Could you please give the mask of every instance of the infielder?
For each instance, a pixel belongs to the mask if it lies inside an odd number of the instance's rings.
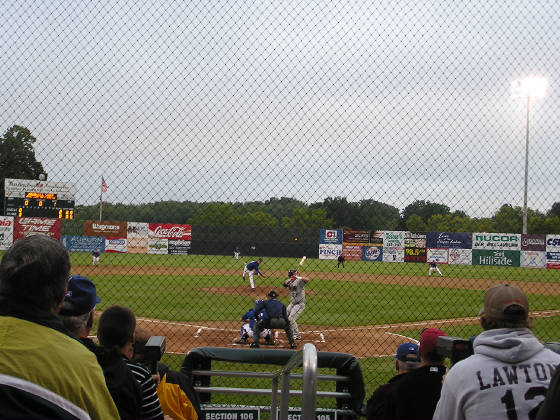
[[[239,259],[240,253],[239,247],[236,246],[234,250],[234,257],[237,261]]]
[[[284,287],[289,288],[290,294],[290,303],[287,308],[287,313],[294,339],[301,340],[301,335],[298,327],[297,320],[298,316],[305,310],[305,284],[309,282],[308,278],[297,276],[298,271],[296,269],[288,270],[288,279],[283,284]]]
[[[435,272],[439,273],[440,276],[443,277],[443,275],[439,268],[438,267],[436,262],[435,261],[431,261],[430,263],[429,261],[429,271],[428,276],[431,276],[433,272]]]
[[[254,274],[255,274],[259,275],[264,278],[265,277],[259,270],[259,265],[262,261],[262,258],[257,259],[259,260],[253,261],[252,261],[245,266],[244,269],[242,277],[244,279],[247,274],[250,282],[251,290],[255,292],[254,277],[253,279]]]
[[[92,251],[92,265],[99,265],[100,263],[100,250],[98,249],[94,249],[96,250]]]

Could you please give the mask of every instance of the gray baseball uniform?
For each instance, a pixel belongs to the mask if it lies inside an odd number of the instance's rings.
[[[305,283],[301,277],[297,276],[288,285],[290,292],[290,303],[287,308],[288,319],[290,323],[292,333],[295,339],[301,339],[300,332],[296,320],[305,308]]]

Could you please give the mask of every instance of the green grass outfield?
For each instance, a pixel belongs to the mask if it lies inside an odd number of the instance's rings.
[[[345,281],[345,273],[426,277],[429,268],[424,263],[384,263],[347,260],[345,269],[337,269],[335,261],[308,258],[302,270],[311,280],[307,287],[307,308],[298,320],[300,324],[337,327],[385,324],[476,316],[481,306],[484,291],[464,289]],[[94,274],[89,276],[97,285],[102,301],[97,308],[102,309],[115,304],[130,306],[138,316],[179,321],[235,321],[253,304],[249,294],[224,294],[210,293],[200,289],[222,287],[248,289],[248,280],[242,281],[241,276],[244,264],[258,257],[242,257],[237,261],[231,256],[189,255],[101,254],[102,266],[185,267],[231,270],[228,274],[187,275],[170,273],[163,275],[108,275]],[[458,287],[467,279],[485,279],[516,284],[527,282],[544,283],[560,283],[560,270],[475,266],[439,265],[447,280],[457,279]],[[374,388],[394,375],[394,359],[389,357],[359,359],[366,384],[366,399]],[[299,258],[265,257],[260,269],[264,274],[278,272],[274,276],[256,279],[257,285],[280,289],[285,276],[281,273],[297,266]],[[534,332],[543,341],[560,341],[560,317],[536,318]],[[529,293],[531,311],[560,309],[560,297]],[[457,325],[444,328],[448,335],[468,338],[481,332],[479,325]],[[91,266],[91,255],[88,253],[71,253],[72,266]],[[165,355],[163,360],[178,369],[183,359],[183,355]],[[401,335],[418,339],[421,328],[398,331]],[[321,273],[338,273],[336,279],[321,278]],[[287,296],[280,299],[287,304]]]

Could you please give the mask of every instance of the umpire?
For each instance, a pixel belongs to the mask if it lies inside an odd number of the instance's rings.
[[[255,348],[259,348],[259,340],[260,334],[263,330],[268,328],[273,329],[279,329],[281,328],[285,330],[291,349],[295,349],[297,347],[294,341],[287,315],[286,306],[275,298],[279,297],[278,293],[273,290],[268,293],[268,300],[258,300],[254,308],[255,313],[259,313],[264,310],[266,316],[255,323],[254,328],[254,341],[250,347]]]

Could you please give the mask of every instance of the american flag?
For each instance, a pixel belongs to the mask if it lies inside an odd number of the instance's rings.
[[[107,192],[108,188],[108,186],[104,179],[104,177],[102,177],[101,189],[102,193],[105,192]]]

